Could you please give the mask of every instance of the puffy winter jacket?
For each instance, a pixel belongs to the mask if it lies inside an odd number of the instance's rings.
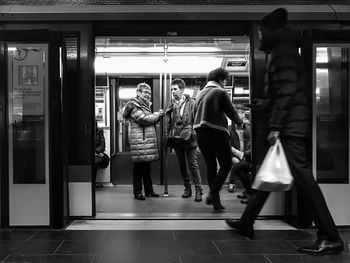
[[[129,120],[129,140],[130,146],[131,158],[133,162],[148,162],[153,161],[159,159],[157,137],[156,132],[155,125],[160,119],[160,113],[157,112],[153,113],[151,111],[149,105],[137,98],[132,98],[126,105],[123,113],[123,117]]]
[[[309,102],[307,88],[301,58],[298,52],[300,38],[297,33],[288,28],[283,28],[262,36],[261,50],[265,51],[268,55],[268,59],[265,78],[266,80],[265,92],[267,99],[265,103],[269,114],[269,126],[270,130],[280,131],[282,136],[288,136],[307,137],[311,115],[310,111],[311,107]]]

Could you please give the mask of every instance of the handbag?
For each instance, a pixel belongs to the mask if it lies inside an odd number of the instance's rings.
[[[108,167],[110,160],[109,156],[105,153],[103,151],[103,156],[95,156],[95,162],[98,168],[100,168],[104,169]]]
[[[277,139],[274,145],[270,147],[257,174],[253,183],[252,188],[263,191],[272,192],[277,192],[290,190],[292,186],[294,178],[291,173],[286,157],[281,143],[279,139]]]

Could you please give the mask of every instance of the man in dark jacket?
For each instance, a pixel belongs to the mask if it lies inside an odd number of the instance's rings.
[[[301,58],[298,52],[299,36],[286,26],[287,14],[285,9],[280,8],[263,18],[261,25],[261,48],[267,55],[265,92],[267,99],[262,104],[269,115],[269,126],[270,132],[267,138],[271,146],[280,137],[298,192],[310,208],[315,225],[318,229],[316,242],[309,246],[298,248],[298,252],[315,255],[336,254],[343,251],[343,244],[321,191],[313,176],[311,165],[308,154],[308,132],[311,119],[311,106],[307,94]],[[244,236],[253,237],[253,224],[269,195],[269,192],[257,191],[256,195],[251,198],[239,221],[226,219],[228,225],[239,230]]]
[[[168,144],[174,148],[179,164],[181,173],[184,183],[185,188],[181,198],[187,198],[192,196],[192,189],[189,174],[191,174],[195,187],[195,201],[198,202],[202,201],[202,186],[198,163],[197,160],[197,142],[192,128],[193,122],[192,109],[196,100],[191,99],[189,95],[185,95],[184,92],[186,85],[182,79],[174,79],[172,82],[170,87],[173,99],[166,112],[167,120],[168,118],[167,132]]]

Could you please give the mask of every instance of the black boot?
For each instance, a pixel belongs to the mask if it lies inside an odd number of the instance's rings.
[[[222,206],[219,193],[214,193],[216,194],[212,194],[212,202],[211,200],[214,210],[217,211],[221,211],[225,209],[225,208],[226,207]]]
[[[184,193],[182,194],[182,198],[187,198],[191,196],[192,196],[192,192],[191,185],[185,185]]]
[[[201,186],[195,186],[195,199],[193,199],[197,202],[201,202],[202,200],[202,196],[203,194]]]
[[[157,192],[156,194],[153,190],[150,192],[145,194],[146,197],[159,197],[160,196]]]

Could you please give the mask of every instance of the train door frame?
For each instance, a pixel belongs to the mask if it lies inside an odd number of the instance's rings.
[[[312,166],[315,178],[318,182],[323,193],[334,220],[337,225],[350,225],[350,210],[346,202],[342,202],[339,200],[345,199],[346,200],[350,198],[350,188],[349,179],[350,167],[347,168],[348,172],[345,178],[326,179],[318,178],[317,175],[318,170],[317,157],[317,145],[318,145],[316,129],[317,124],[316,119],[316,70],[317,66],[316,61],[316,47],[344,47],[350,50],[350,29],[336,30],[327,30],[315,29],[313,30],[307,30],[303,31],[303,46],[302,53],[305,60],[308,85],[312,88],[309,95],[312,100],[313,110],[312,126],[310,132],[312,135],[312,139],[310,142],[310,146],[312,150]],[[347,82],[340,84],[348,87],[350,82],[349,69],[349,54],[347,54],[347,60],[342,61],[342,67],[341,80]],[[302,204],[302,202],[298,202],[298,221],[303,223],[303,225],[307,226],[312,224],[310,216],[305,218],[306,209]],[[349,115],[350,111],[349,106],[350,97],[348,92],[346,101],[347,103],[347,108],[345,114]],[[350,146],[348,142],[347,156],[349,162],[349,150]],[[349,122],[347,128],[349,131]],[[348,123],[350,120],[348,117]]]
[[[48,196],[39,198],[49,198],[47,214],[49,220],[43,225],[55,228],[63,227],[67,222],[68,217],[64,217],[67,213],[68,206],[64,207],[64,192],[63,187],[56,187],[59,185],[63,186],[64,181],[62,170],[62,152],[61,143],[62,139],[61,126],[61,101],[60,60],[60,34],[58,31],[42,30],[0,30],[0,41],[1,46],[0,53],[0,62],[3,66],[1,67],[0,94],[1,92],[0,101],[0,142],[1,146],[0,159],[1,166],[0,170],[1,196],[1,227],[10,227],[16,225],[11,225],[9,217],[10,213],[9,178],[9,156],[8,149],[9,145],[8,140],[9,133],[8,116],[8,106],[7,67],[7,43],[26,44],[43,44],[48,46],[48,51],[49,69],[48,74],[49,78],[48,87],[48,142],[48,163],[45,162],[48,167]],[[37,225],[35,220],[31,220],[29,224]],[[28,225],[28,223],[23,221],[23,224]]]
[[[95,25],[95,33],[94,37],[109,36],[132,37],[144,36],[145,37],[175,36],[194,37],[211,37],[219,35],[223,37],[246,35],[250,36],[250,84],[250,98],[253,99],[257,97],[261,97],[263,90],[265,63],[264,57],[259,49],[259,41],[257,32],[258,24],[250,21],[215,21],[215,23],[211,21],[199,21],[197,24],[189,26],[187,23],[191,21],[166,21],[170,23],[164,23],[160,24],[153,21],[143,21],[143,23],[135,23],[128,21],[112,23],[107,25],[103,23]],[[252,149],[254,149],[252,157],[253,165],[253,175],[257,166],[262,161],[268,147],[265,134],[267,135],[267,127],[263,126],[265,122],[256,121],[262,119],[262,114],[251,114],[252,119]],[[268,214],[277,209],[276,217],[285,217],[289,212],[287,208],[290,207],[285,202],[289,203],[292,202],[281,193],[276,195],[271,195],[267,204],[262,211],[262,215]],[[223,34],[218,34],[218,29]]]

